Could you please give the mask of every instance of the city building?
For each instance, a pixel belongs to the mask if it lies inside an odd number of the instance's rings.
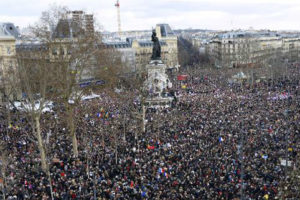
[[[118,41],[120,42],[105,42],[104,45],[107,48],[111,48],[115,49],[119,52],[121,56],[121,60],[125,65],[128,70],[128,72],[132,73],[136,71],[136,57],[135,59],[136,52],[134,48],[132,48],[132,41],[128,39],[124,42]]]
[[[18,97],[16,90],[14,90],[11,86],[16,79],[15,80],[16,57],[16,40],[19,36],[19,32],[17,28],[11,23],[0,23],[0,92],[0,102],[3,102],[8,100],[4,98],[15,99]]]
[[[86,45],[91,45],[94,41],[95,37],[94,36],[95,32],[94,27],[94,20],[92,14],[87,14],[82,11],[67,11],[67,17],[60,19],[57,24],[52,35],[52,41],[48,44],[49,52],[49,57],[51,62],[60,62],[64,61],[66,66],[74,67],[70,60],[72,54],[76,52],[77,56],[85,54],[84,49],[86,49]],[[86,80],[93,78],[90,70],[92,67],[96,67],[95,60],[94,58],[89,58],[87,66],[82,71],[78,81]]]
[[[124,60],[128,60],[127,64],[131,66],[131,71],[141,72],[145,71],[145,67],[150,61],[152,53],[152,43],[151,39],[152,31],[150,30],[148,31],[134,31],[122,32],[122,36],[128,36],[124,42],[124,38],[119,38],[114,34],[105,34],[104,39],[104,44],[111,47],[115,48],[120,51],[123,55]],[[178,68],[178,50],[177,37],[172,30],[168,24],[157,24],[155,29],[161,45],[161,53],[162,61],[166,64],[167,68]],[[116,38],[113,37],[116,36]]]
[[[208,46],[208,52],[210,56],[214,61],[215,67],[237,67],[251,65],[251,66],[256,65],[263,66],[272,58],[280,56],[290,62],[293,62],[300,58],[299,51],[300,36],[293,37],[289,37],[286,35],[282,35],[275,32],[261,32],[239,31],[234,31],[232,32],[228,32],[216,35],[211,41]]]
[[[76,23],[80,25],[80,27],[84,27],[82,28],[86,31],[85,32],[90,34],[94,33],[94,19],[93,14],[86,14],[85,12],[81,11],[69,11],[68,14],[68,20],[73,21],[71,22]]]
[[[300,54],[300,37],[288,37],[288,36],[282,39],[282,48],[283,52],[286,56],[286,59],[291,62],[299,62]]]

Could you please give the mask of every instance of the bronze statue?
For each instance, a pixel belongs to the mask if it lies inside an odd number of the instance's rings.
[[[157,31],[153,30],[152,35],[153,48],[152,53],[151,60],[160,60],[161,58],[161,48],[160,43],[157,36],[156,37],[156,32]]]

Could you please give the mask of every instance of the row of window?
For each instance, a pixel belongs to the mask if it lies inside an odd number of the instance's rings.
[[[54,48],[52,50],[52,55],[67,55],[65,54],[70,55],[71,55],[71,51],[69,50],[65,51],[67,50],[61,48],[58,52],[58,49]]]
[[[0,51],[2,54],[3,55],[9,55],[13,54],[14,50],[13,46],[0,45]]]

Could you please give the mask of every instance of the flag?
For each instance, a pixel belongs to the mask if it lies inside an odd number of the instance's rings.
[[[178,75],[177,78],[177,80],[182,81],[186,80],[188,76],[186,75]]]
[[[143,190],[141,196],[144,197],[146,197],[146,192],[144,191]]]
[[[147,148],[147,149],[152,150],[156,149],[154,148],[156,147],[148,145]]]
[[[167,172],[164,172],[164,175],[167,179],[168,177],[168,176]]]
[[[165,172],[163,168],[159,168],[159,170],[158,170],[160,174],[163,174]]]
[[[134,187],[134,183],[135,182],[131,181],[130,186],[130,188],[133,188]]]
[[[220,143],[224,141],[224,138],[220,136],[219,139],[219,141]]]

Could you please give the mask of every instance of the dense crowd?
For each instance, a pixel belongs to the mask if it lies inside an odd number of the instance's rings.
[[[6,199],[51,199],[51,189],[53,199],[218,199],[274,199],[293,198],[300,199],[300,193],[294,180],[300,178],[291,174],[299,168],[300,128],[300,100],[299,69],[295,67],[289,77],[283,77],[276,80],[264,80],[253,85],[245,83],[228,83],[224,76],[207,71],[194,72],[184,83],[174,83],[178,95],[172,107],[148,109],[146,113],[146,131],[142,134],[139,117],[134,116],[140,109],[136,98],[127,98],[109,97],[102,94],[101,98],[84,102],[76,110],[76,132],[79,145],[79,157],[72,157],[72,147],[63,112],[57,111],[43,114],[41,124],[50,172],[49,176],[42,171],[36,141],[32,134],[31,121],[22,113],[14,110],[11,114],[12,124],[7,126],[7,113],[3,111],[1,117],[1,137],[2,143],[1,172],[2,188],[1,194],[5,193]]]

